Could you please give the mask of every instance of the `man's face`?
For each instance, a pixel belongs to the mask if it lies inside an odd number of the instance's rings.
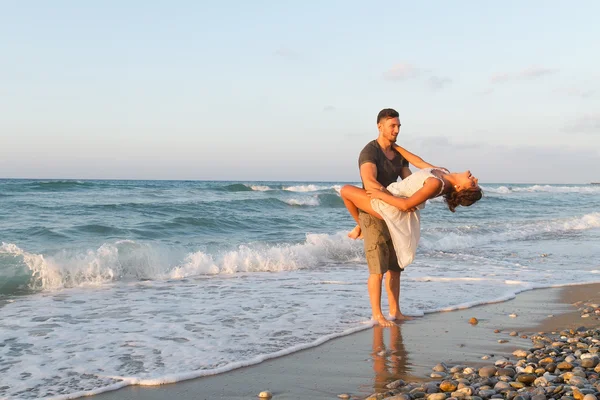
[[[379,122],[378,127],[380,133],[385,139],[390,141],[391,143],[395,143],[401,126],[399,118],[388,118]]]

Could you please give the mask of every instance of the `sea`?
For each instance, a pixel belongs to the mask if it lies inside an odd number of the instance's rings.
[[[97,180],[0,180],[0,399],[75,398],[132,385],[156,385],[220,373],[319,345],[333,338],[371,327],[366,281],[368,276],[362,241],[352,241],[345,235],[355,225],[338,194],[344,182],[265,182]],[[520,292],[537,288],[600,282],[600,185],[501,184],[482,184],[485,196],[476,205],[450,213],[441,199],[430,200],[422,212],[422,236],[415,262],[406,268],[401,280],[401,305],[403,313],[416,316],[512,299]]]

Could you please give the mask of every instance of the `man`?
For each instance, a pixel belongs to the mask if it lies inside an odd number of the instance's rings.
[[[364,245],[367,263],[369,268],[368,289],[372,311],[372,317],[380,326],[391,326],[395,323],[385,318],[381,310],[381,297],[383,276],[387,274],[385,281],[389,302],[389,311],[390,319],[408,319],[401,312],[399,303],[400,289],[400,275],[402,271],[398,264],[392,241],[385,222],[361,211],[359,215],[360,230],[364,238]],[[364,190],[383,190],[400,177],[404,179],[410,175],[409,163],[394,147],[401,126],[398,112],[392,109],[384,109],[377,115],[378,138],[368,143],[361,152],[359,158],[360,175]],[[413,154],[405,152],[411,163],[420,169],[435,167]]]

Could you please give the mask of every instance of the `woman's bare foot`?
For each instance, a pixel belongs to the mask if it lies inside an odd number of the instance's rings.
[[[357,225],[348,233],[348,237],[352,239],[362,239],[363,237],[361,229],[359,225]]]
[[[401,313],[401,312],[397,312],[393,314],[389,314],[389,318],[392,320],[411,320],[415,318],[413,317],[407,316]]]
[[[377,324],[383,327],[390,327],[396,325],[393,321],[386,319],[383,315],[379,315],[381,316],[371,318],[376,321]]]

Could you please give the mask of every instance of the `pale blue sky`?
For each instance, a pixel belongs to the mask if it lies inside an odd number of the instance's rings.
[[[0,0],[0,178],[226,179],[231,180],[358,180],[357,156],[364,145],[377,136],[375,120],[380,108],[393,107],[401,113],[402,128],[398,142],[427,160],[454,170],[470,169],[485,182],[583,183],[600,180],[600,30],[598,1],[515,1],[493,2],[465,1],[324,1],[319,3],[307,1],[4,1]]]

